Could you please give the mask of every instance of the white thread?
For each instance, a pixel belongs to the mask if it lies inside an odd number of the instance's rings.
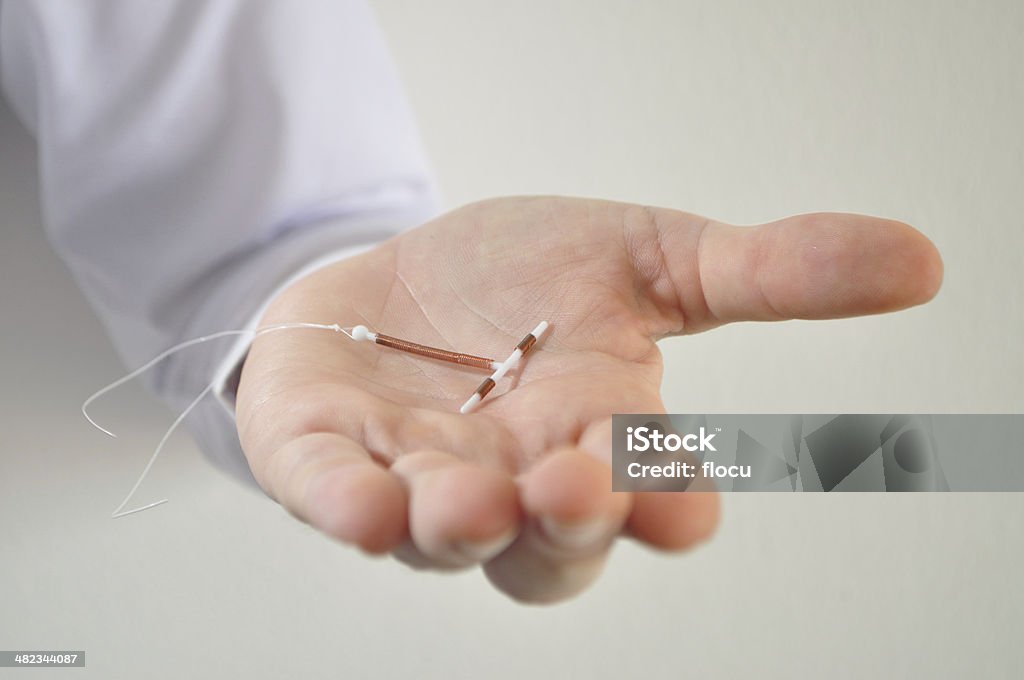
[[[343,328],[336,324],[323,324],[294,322],[279,324],[253,329],[223,331],[182,342],[166,350],[133,371],[97,391],[84,401],[81,408],[82,413],[89,423],[109,436],[117,438],[115,434],[98,424],[88,413],[89,405],[103,395],[133,379],[175,353],[191,346],[204,343],[218,338],[252,334],[254,338],[266,333],[282,330],[299,329],[310,329],[329,330],[345,334],[349,338],[355,340],[351,329]],[[145,467],[132,488],[122,502],[112,513],[112,518],[119,518],[149,509],[166,503],[169,499],[164,499],[127,511],[123,510],[145,479],[168,440],[178,426],[187,416],[214,387],[214,383],[210,382],[176,418],[161,439]]]
[[[141,366],[89,396],[81,406],[82,414],[91,425],[108,435],[116,438],[116,434],[98,424],[88,413],[88,408],[95,400],[140,375],[168,357],[186,348],[224,337],[246,335],[251,334],[254,338],[266,333],[282,330],[303,329],[327,330],[342,333],[354,341],[375,341],[378,335],[362,325],[344,329],[337,324],[324,324],[300,322],[291,322],[251,329],[221,331],[182,342],[162,352]],[[164,434],[137,480],[125,498],[112,514],[115,519],[147,510],[165,503],[169,500],[164,499],[130,510],[123,510],[144,481],[172,434],[188,415],[212,390],[215,385],[211,381],[176,418]],[[492,380],[498,381],[519,364],[523,351],[517,348],[504,362],[492,361],[490,365],[493,370]],[[478,406],[482,399],[479,394],[474,394],[460,409],[460,413],[470,413]],[[545,320],[535,328],[532,334],[538,342],[549,326]]]
[[[200,394],[183,410],[164,434],[136,482],[123,501],[112,513],[112,518],[117,518],[138,512],[165,503],[169,499],[164,499],[136,509],[125,512],[121,512],[142,484],[166,443],[176,428],[194,408],[212,389],[212,384],[204,388]]]
[[[138,368],[97,391],[84,401],[81,408],[83,416],[96,428],[110,436],[116,438],[116,434],[99,425],[87,412],[89,405],[98,398],[137,377],[168,357],[188,347],[224,337],[252,334],[256,337],[266,332],[291,329],[306,328],[329,330],[343,333],[353,339],[350,330],[342,328],[337,324],[332,325],[296,322],[280,324],[254,329],[232,330],[221,331],[182,342],[169,348]]]

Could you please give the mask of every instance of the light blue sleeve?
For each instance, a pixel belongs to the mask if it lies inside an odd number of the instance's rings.
[[[0,76],[10,104],[38,141],[43,207],[49,238],[103,321],[126,364],[136,366],[175,342],[219,330],[244,326],[282,283],[325,253],[344,253],[382,240],[435,214],[437,195],[409,107],[380,32],[366,3],[354,0],[218,0],[203,2],[116,0],[85,2],[6,0],[0,6]],[[204,345],[170,359],[150,383],[173,408],[183,408],[224,366],[227,345]],[[214,399],[207,399],[187,423],[209,457],[241,478],[251,479],[239,447],[232,414]]]

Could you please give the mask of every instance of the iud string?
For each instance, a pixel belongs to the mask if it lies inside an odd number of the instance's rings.
[[[521,341],[504,362],[498,362],[493,359],[429,346],[372,331],[361,325],[346,329],[337,324],[325,324],[298,322],[277,324],[248,330],[226,330],[182,342],[162,352],[141,366],[89,396],[82,404],[81,411],[90,424],[111,437],[117,437],[114,433],[98,424],[88,413],[89,406],[100,397],[135,378],[174,354],[189,347],[225,337],[250,335],[254,338],[271,332],[302,329],[325,330],[340,333],[354,341],[369,341],[384,347],[450,363],[493,371],[460,409],[460,413],[466,414],[474,411],[500,379],[517,366],[525,355],[529,353],[548,327],[547,321],[541,323]],[[147,476],[172,434],[188,415],[215,387],[211,381],[176,418],[161,438],[142,472],[125,498],[111,514],[114,519],[146,510],[166,503],[168,498],[129,510],[124,510]]]

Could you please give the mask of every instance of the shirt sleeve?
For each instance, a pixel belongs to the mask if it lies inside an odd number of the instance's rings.
[[[109,332],[124,362],[134,367],[176,342],[217,331],[250,326],[267,300],[296,274],[368,247],[432,216],[437,210],[436,191],[399,78],[368,6],[357,0],[306,0],[296,3],[267,0],[50,2],[0,0],[0,82],[14,111],[38,141],[43,212],[49,238]],[[246,345],[212,342],[176,354],[152,373],[148,384],[175,409],[183,408],[216,377],[229,394],[231,369],[244,354]],[[232,410],[212,398],[203,401],[186,423],[209,458],[241,479],[252,480],[239,446]]]

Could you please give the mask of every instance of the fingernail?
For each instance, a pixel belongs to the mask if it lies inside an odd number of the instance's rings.
[[[557,521],[549,517],[540,517],[541,530],[554,544],[569,548],[583,548],[591,546],[607,538],[611,528],[607,522],[602,518],[571,524]]]
[[[460,541],[455,544],[455,549],[460,555],[473,562],[484,562],[489,560],[501,553],[514,541],[518,534],[517,530],[513,529],[495,538],[483,541]]]

